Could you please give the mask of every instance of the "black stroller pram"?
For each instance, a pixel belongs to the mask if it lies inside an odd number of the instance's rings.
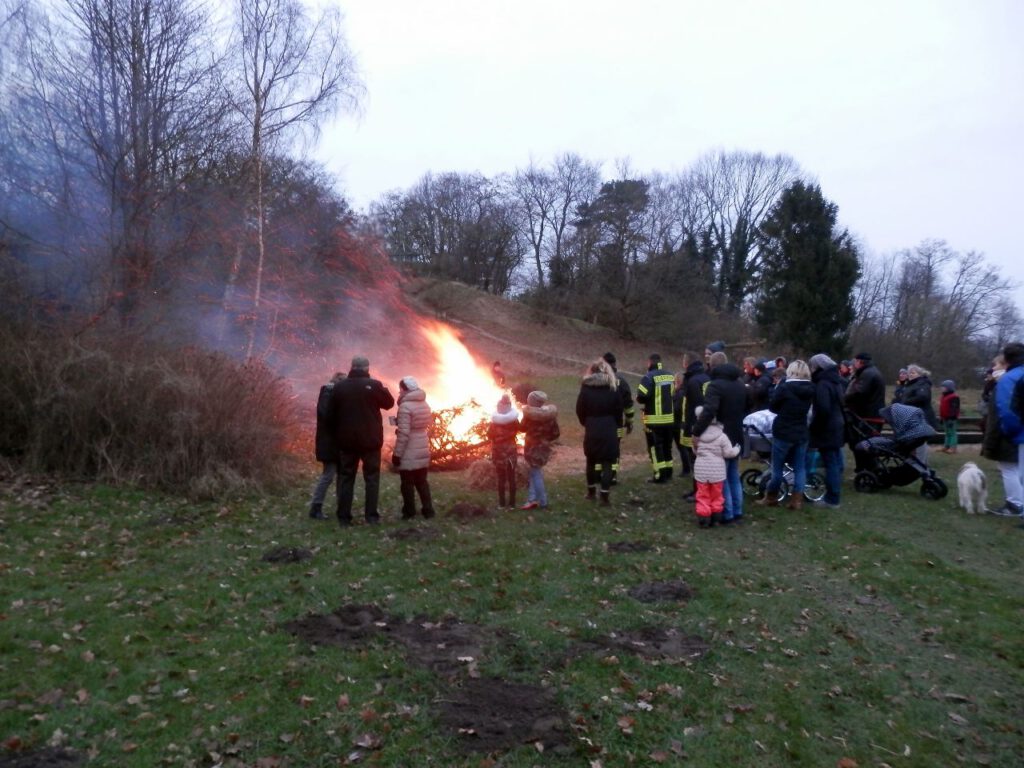
[[[935,472],[916,457],[915,452],[934,432],[925,419],[924,412],[916,407],[895,403],[880,410],[880,415],[892,428],[892,436],[880,434],[872,424],[847,411],[847,425],[851,447],[855,452],[859,452],[864,460],[864,467],[854,476],[854,489],[860,492],[870,493],[896,486],[907,486],[921,479],[920,495],[931,500],[943,499],[948,493],[947,485]]]

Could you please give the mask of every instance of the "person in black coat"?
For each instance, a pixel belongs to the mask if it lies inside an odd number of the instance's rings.
[[[338,461],[338,450],[331,427],[328,421],[328,404],[335,385],[346,377],[345,373],[337,372],[327,384],[320,387],[316,409],[315,458],[322,463],[322,473],[315,486],[309,509],[309,516],[314,519],[321,520],[327,519],[322,510],[327,491],[337,475]]]
[[[580,424],[584,427],[584,451],[586,463],[587,498],[593,501],[596,497],[599,484],[601,505],[609,505],[612,480],[612,466],[617,463],[619,455],[618,429],[623,426],[623,403],[617,389],[618,383],[615,373],[605,359],[600,359],[589,366],[582,380],[576,404],[576,414]]]
[[[844,404],[853,414],[866,422],[871,428],[880,429],[883,421],[879,413],[886,403],[885,394],[886,386],[882,375],[874,365],[870,354],[862,352],[855,355],[853,377],[844,395]],[[856,471],[871,469],[873,465],[870,455],[863,451],[858,451],[854,447],[863,439],[863,435],[853,428],[848,428],[846,437],[854,455]]]
[[[836,509],[840,503],[843,462],[842,450],[844,443],[845,420],[843,408],[844,386],[837,364],[827,354],[816,354],[808,360],[815,391],[812,418],[809,428],[810,448],[819,452],[824,470],[826,492],[819,505]]]
[[[351,511],[356,473],[361,462],[365,490],[364,511],[366,521],[371,524],[379,523],[378,505],[383,424],[380,411],[392,408],[396,401],[384,384],[370,377],[368,358],[361,356],[355,356],[347,377],[335,385],[328,403],[327,420],[332,429],[338,449],[339,478],[337,516],[342,527],[352,525]]]
[[[704,405],[705,389],[710,380],[701,357],[696,352],[688,351],[683,355],[683,362],[684,372],[683,376],[684,408],[682,423],[682,436],[681,440],[684,449],[688,454],[692,466],[695,459],[693,443],[693,430],[697,420],[696,409]],[[692,490],[683,496],[685,501],[696,500],[696,480],[694,484]]]
[[[756,503],[775,507],[778,502],[778,493],[784,478],[787,460],[791,461],[794,478],[792,492],[786,505],[788,509],[799,510],[802,506],[806,480],[806,453],[809,440],[808,414],[815,396],[815,386],[810,380],[809,366],[802,360],[794,360],[786,370],[786,379],[776,387],[772,394],[769,409],[776,414],[772,427],[771,477],[766,487],[765,497]]]
[[[751,412],[768,408],[770,394],[775,385],[773,378],[767,371],[767,362],[759,361],[752,366],[752,375],[749,384],[749,402],[748,407]]]
[[[747,390],[741,379],[740,369],[729,362],[725,351],[717,351],[710,355],[710,380],[705,389],[703,410],[693,427],[694,446],[695,450],[700,436],[712,421],[717,419],[722,425],[725,433],[734,444],[743,445],[743,418],[747,411]],[[727,473],[724,488],[725,506],[722,523],[741,522],[743,513],[742,506],[743,494],[739,470],[739,457],[726,460]]]

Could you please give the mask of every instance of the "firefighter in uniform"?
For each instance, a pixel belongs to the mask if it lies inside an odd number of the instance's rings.
[[[617,389],[623,408],[623,426],[618,428],[618,437],[620,444],[624,436],[632,432],[635,413],[631,388],[623,376],[617,372],[615,355],[611,352],[606,352],[603,356],[604,361],[608,362],[616,376],[617,382]],[[612,483],[617,485],[617,475],[619,468],[619,461],[617,460],[612,466]]]
[[[649,482],[664,483],[671,479],[673,467],[674,417],[673,398],[674,374],[663,369],[660,355],[652,354],[649,358],[649,365],[647,373],[638,385],[636,401],[643,406],[643,419],[645,434],[652,465],[653,476]]]

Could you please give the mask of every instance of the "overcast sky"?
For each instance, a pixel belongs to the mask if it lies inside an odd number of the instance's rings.
[[[604,163],[605,178],[612,178],[616,159],[628,158],[636,171],[680,171],[709,150],[733,149],[790,154],[838,206],[841,220],[873,254],[885,254],[931,238],[945,239],[955,250],[978,250],[1023,287],[1014,294],[1024,310],[1024,263],[1019,226],[1024,210],[1024,0],[633,0],[348,0],[343,3],[348,41],[356,55],[368,93],[361,118],[341,118],[325,128],[316,155],[339,177],[350,200],[360,210],[386,190],[408,188],[427,171],[510,172],[534,159],[542,165],[566,150]]]

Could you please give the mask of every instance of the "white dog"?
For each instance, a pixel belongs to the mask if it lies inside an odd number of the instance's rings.
[[[959,500],[959,506],[969,514],[980,514],[985,512],[987,507],[987,479],[983,471],[973,462],[966,462],[960,470],[957,477],[957,481]]]

